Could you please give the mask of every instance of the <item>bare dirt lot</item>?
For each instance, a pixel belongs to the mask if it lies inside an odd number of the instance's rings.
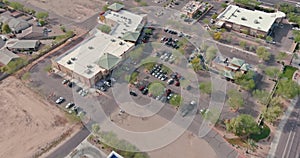
[[[69,18],[71,20],[78,22],[84,21],[84,20],[102,10],[102,8],[105,4],[104,5],[105,1],[101,0],[51,0],[26,0],[26,3],[36,6],[50,12],[52,12],[63,17]]]
[[[24,158],[31,157],[39,148],[44,147],[48,143],[59,137],[63,133],[72,126],[64,117],[64,113],[43,100],[42,98],[23,85],[24,84],[13,76],[1,81],[0,88],[0,129],[1,133],[0,138],[0,157]]]

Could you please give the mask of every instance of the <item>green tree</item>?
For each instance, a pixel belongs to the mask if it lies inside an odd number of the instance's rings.
[[[222,3],[221,6],[222,8],[226,8],[228,5],[226,3]]]
[[[201,66],[200,59],[198,57],[194,58],[191,62],[192,66],[195,72],[196,71],[204,70],[204,69],[202,65]]]
[[[97,28],[102,32],[107,33],[107,34],[110,33],[111,29],[111,27],[107,25],[102,25]]]
[[[271,55],[270,52],[267,51],[265,47],[261,46],[260,46],[256,49],[256,53],[259,58],[265,61],[268,61],[269,60]]]
[[[216,14],[214,14],[210,17],[215,20],[216,19],[218,15]]]
[[[286,79],[281,79],[278,83],[277,91],[276,92],[277,94],[289,99],[291,99],[297,96],[298,94],[299,96],[300,90],[299,86],[295,81]]]
[[[37,12],[35,15],[37,19],[44,19],[48,18],[49,14],[46,12]]]
[[[213,46],[209,46],[211,47],[208,47],[205,54],[207,62],[209,63],[216,57],[217,49]]]
[[[260,131],[258,126],[254,118],[250,115],[244,114],[242,114],[238,116],[234,118],[233,118],[225,123],[226,125],[227,131],[228,131],[232,132],[238,136],[246,137],[250,135],[251,134],[255,134],[259,132]]]
[[[159,96],[163,94],[164,92],[165,87],[162,83],[156,82],[154,82],[150,84],[149,87],[149,92],[154,96]]]
[[[275,60],[280,60],[278,61],[285,59],[287,57],[287,53],[283,52],[279,52],[278,56],[277,54],[275,58],[277,59]]]
[[[239,43],[240,47],[243,47],[241,48],[245,49],[247,44],[245,41],[240,41]]]
[[[25,6],[20,3],[16,2],[9,2],[8,5],[14,9],[17,10],[23,11],[24,7]]]
[[[267,67],[264,71],[266,75],[270,77],[271,78],[275,79],[278,78],[281,73],[279,69],[275,67]]]
[[[236,72],[234,78],[236,84],[240,85],[243,89],[248,90],[253,90],[256,86],[254,79],[255,75],[256,74],[252,71],[249,71],[245,74],[241,72]]]
[[[244,102],[243,96],[238,91],[231,89],[233,90],[229,90],[228,94],[228,98],[227,102],[232,109],[237,110],[241,107],[243,106]]]
[[[103,11],[108,11],[109,10],[108,7],[110,5],[104,5],[102,8]]]
[[[214,124],[215,124],[219,121],[220,115],[220,111],[216,109],[207,109],[205,110],[204,110],[201,114],[205,120],[207,120]]]
[[[179,95],[175,95],[169,100],[171,101],[169,101],[171,105],[178,106],[180,106],[183,102],[183,98]]]
[[[271,36],[267,36],[266,39],[267,42],[269,42],[273,41],[273,38]]]
[[[298,30],[293,30],[294,40],[296,43],[300,43],[300,31]],[[299,19],[299,21],[300,21],[300,20]]]
[[[92,125],[92,132],[95,134],[99,134],[100,128],[99,124],[96,123]]]
[[[1,30],[2,28],[2,33],[6,34],[11,33],[11,30],[8,24],[6,23],[3,24]]]
[[[144,33],[148,35],[152,35],[152,31],[153,33],[152,29],[146,29],[145,28]]]
[[[41,26],[44,26],[46,23],[47,22],[43,19],[39,19],[38,21]]]
[[[210,20],[209,22],[209,19],[205,18],[201,21],[204,22],[202,23],[209,24]]]
[[[215,40],[221,40],[222,38],[222,32],[216,31],[218,32],[214,32],[213,37]]]
[[[207,94],[211,94],[212,92],[212,86],[211,82],[202,82],[199,84],[199,88],[201,92]]]
[[[254,97],[254,98],[258,99],[258,101],[262,104],[266,105],[268,102],[269,94],[270,96],[269,92],[268,92],[264,90],[259,90],[257,89],[252,92],[252,93]]]
[[[281,107],[277,105],[275,106],[269,106],[269,108],[264,107],[262,111],[264,112],[262,114],[265,120],[266,121],[270,123],[272,123],[278,119],[282,113],[283,112]]]

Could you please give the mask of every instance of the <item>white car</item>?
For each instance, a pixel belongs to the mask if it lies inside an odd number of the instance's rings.
[[[59,97],[55,102],[57,104],[61,104],[64,100],[64,98],[63,97]]]
[[[67,109],[71,108],[76,105],[72,102],[70,102],[64,107]]]

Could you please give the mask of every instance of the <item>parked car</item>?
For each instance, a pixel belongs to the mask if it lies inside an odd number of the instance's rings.
[[[68,82],[68,87],[73,88],[71,87],[75,86],[75,83],[73,82]]]
[[[107,88],[104,86],[100,86],[98,89],[103,92],[107,91]]]
[[[111,83],[107,81],[103,81],[105,82],[103,83],[109,87],[111,87]]]
[[[130,91],[129,94],[133,96],[137,96],[137,93],[133,91]]]
[[[70,82],[69,80],[64,79],[62,82],[63,86],[64,85]]]
[[[170,85],[174,83],[174,78],[173,80],[172,78],[168,80],[167,83]]]
[[[142,90],[142,94],[146,95],[147,93],[148,95],[148,88],[147,87]]]
[[[182,117],[185,117],[188,113],[193,111],[194,109],[195,111],[196,103],[195,101],[191,101],[190,104],[183,107],[182,107],[180,111],[182,112],[180,113]]]
[[[176,81],[175,86],[179,87],[180,86],[180,82],[178,81]]]
[[[81,86],[80,88],[79,86],[76,90],[77,93],[82,90]]]
[[[57,103],[55,104],[61,104],[65,99],[63,97],[59,97],[55,102]]]
[[[76,105],[72,102],[70,102],[64,107],[67,109],[71,108]]]

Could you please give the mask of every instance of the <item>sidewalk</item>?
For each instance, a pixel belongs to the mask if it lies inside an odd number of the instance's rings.
[[[106,158],[107,156],[104,152],[100,150],[88,142],[87,140],[89,136],[79,144],[66,158],[78,158],[85,157],[102,158]]]
[[[291,105],[290,105],[282,118],[280,123],[278,127],[273,140],[270,146],[270,148],[268,158],[275,158],[275,153],[277,149],[278,144],[281,136],[281,134],[285,125],[286,125],[287,121],[291,114],[294,109],[295,104],[296,105],[298,99],[298,98],[291,101]]]

